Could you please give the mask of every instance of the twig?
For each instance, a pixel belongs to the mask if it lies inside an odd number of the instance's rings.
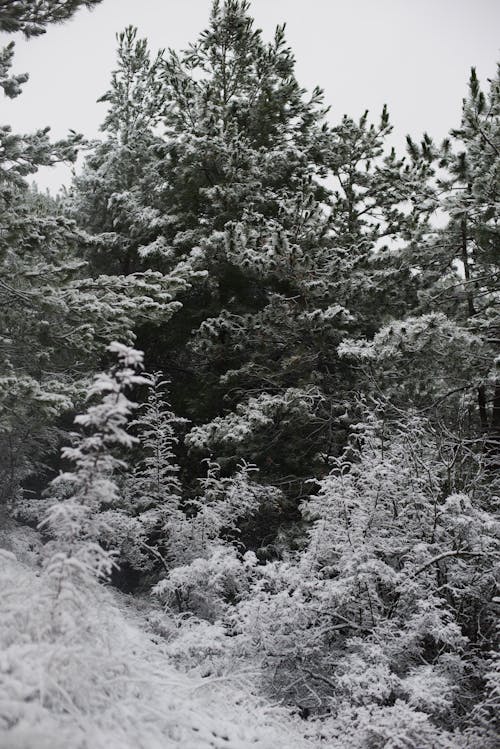
[[[483,552],[447,551],[435,557],[420,567],[415,571],[411,577],[414,578],[420,574],[424,571],[429,567],[445,558],[450,557],[473,557],[490,556],[492,555],[487,553]]]

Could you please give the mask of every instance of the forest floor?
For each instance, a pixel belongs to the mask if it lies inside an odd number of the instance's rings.
[[[196,749],[303,749],[314,746],[302,734],[300,722],[279,706],[273,706],[254,696],[245,684],[245,671],[204,676],[195,670],[188,673],[177,667],[167,638],[154,632],[151,621],[163,614],[145,599],[122,594],[109,587],[100,585],[84,594],[69,590],[60,595],[59,610],[46,589],[46,582],[37,562],[39,542],[36,533],[21,529],[13,535],[12,528],[0,535],[0,588],[3,600],[0,609],[0,746],[4,749]]]

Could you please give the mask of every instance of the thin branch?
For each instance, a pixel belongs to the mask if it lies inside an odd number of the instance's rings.
[[[435,557],[420,567],[415,571],[411,577],[412,579],[416,577],[432,565],[437,563],[445,558],[452,557],[480,557],[491,556],[493,555],[483,552],[447,551]]]
[[[141,541],[141,546],[148,550],[151,554],[161,562],[167,573],[170,573],[170,569],[167,563],[164,558],[157,549],[148,545],[147,543]]]
[[[336,690],[337,686],[335,683],[326,677],[320,674],[316,674],[306,667],[301,665],[299,667],[301,671],[305,672],[309,676],[313,679],[320,681],[331,687],[332,689]]]

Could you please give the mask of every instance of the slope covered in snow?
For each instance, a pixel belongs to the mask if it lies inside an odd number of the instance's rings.
[[[285,712],[255,699],[234,675],[203,678],[175,670],[166,641],[149,633],[142,614],[124,598],[110,589],[98,585],[84,596],[65,593],[63,618],[56,612],[54,594],[47,591],[43,575],[29,562],[19,560],[13,552],[0,548],[0,588],[3,598],[0,616],[0,745],[5,749],[161,749],[178,747],[184,749],[273,749],[311,746]]]

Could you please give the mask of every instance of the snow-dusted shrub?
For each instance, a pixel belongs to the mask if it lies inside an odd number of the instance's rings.
[[[347,704],[341,706],[336,717],[327,719],[318,724],[318,733],[330,749],[458,749],[460,738],[433,725],[425,713],[414,710],[406,703],[397,699],[392,706],[381,706],[376,703],[361,707]]]
[[[242,599],[248,591],[257,560],[253,552],[246,552],[243,556],[238,548],[239,524],[254,515],[263,504],[273,505],[282,495],[274,487],[262,485],[252,480],[252,474],[256,472],[256,467],[243,462],[232,476],[224,477],[218,464],[208,459],[206,476],[199,480],[199,495],[189,500],[186,509],[187,514],[168,524],[168,557],[171,567],[166,577],[155,586],[154,591],[166,606],[178,612],[190,611],[203,618],[213,621],[222,616],[229,606]]]
[[[174,448],[178,441],[176,430],[187,421],[175,416],[168,403],[167,384],[159,371],[148,376],[148,392],[146,402],[139,407],[135,418],[130,425],[136,435],[140,445],[139,454],[124,484],[125,495],[122,500],[122,506],[131,515],[137,515],[145,511],[154,509],[164,517],[168,518],[177,512],[181,491],[178,466],[175,457]]]
[[[153,592],[168,606],[180,612],[191,611],[201,617],[211,621],[221,617],[227,609],[229,604],[237,602],[249,589],[256,558],[252,552],[247,552],[241,560],[235,548],[229,545],[214,545],[209,556],[195,558],[190,564],[173,568],[167,576],[154,587]]]
[[[282,497],[281,493],[276,487],[259,484],[252,476],[259,470],[254,466],[243,461],[231,476],[223,476],[219,464],[211,460],[206,460],[207,471],[205,477],[198,480],[199,490],[196,496],[190,499],[187,505],[187,514],[181,523],[173,524],[168,528],[172,538],[172,551],[176,560],[184,563],[197,557],[209,555],[213,546],[226,541],[237,541],[241,523],[250,520],[262,507],[274,507]]]
[[[73,446],[64,450],[65,457],[74,462],[74,470],[57,477],[51,485],[57,502],[49,507],[42,527],[48,535],[41,574],[18,561],[12,552],[0,548],[0,587],[4,599],[0,614],[0,744],[11,749],[80,749],[83,745],[98,749],[218,748],[229,745],[243,747],[302,747],[304,741],[286,727],[281,714],[268,712],[233,676],[214,683],[183,676],[173,668],[183,646],[192,659],[204,658],[205,675],[214,671],[209,666],[210,656],[222,658],[222,628],[201,623],[197,633],[192,626],[181,631],[179,640],[163,644],[135,609],[127,608],[123,599],[98,582],[109,574],[114,559],[111,551],[99,545],[99,540],[110,526],[109,517],[113,510],[101,512],[102,508],[120,501],[114,472],[125,465],[113,450],[132,446],[134,440],[124,428],[134,405],[124,395],[130,385],[144,383],[144,378],[135,372],[143,357],[137,352],[115,343],[110,349],[118,354],[119,364],[109,374],[97,376],[89,396],[98,399],[75,421],[88,431],[74,436]],[[233,547],[227,546],[198,561],[187,574],[194,580],[193,595],[213,613],[223,598],[237,593],[256,558],[239,560]],[[173,587],[184,584],[183,568],[179,568]],[[206,601],[201,599],[201,589],[206,588]]]
[[[185,517],[179,508],[181,489],[173,448],[176,443],[175,428],[185,420],[178,418],[170,411],[165,392],[166,383],[162,380],[161,374],[157,372],[152,375],[141,374],[140,384],[148,386],[147,401],[140,406],[134,404],[135,418],[129,424],[129,438],[135,449],[131,467],[119,466],[119,471],[115,478],[116,490],[108,508],[99,514],[99,542],[107,548],[114,548],[119,562],[137,571],[151,571],[162,557],[153,537],[160,540],[163,552],[166,543],[167,529]]]
[[[264,687],[300,707],[350,716],[374,714],[373,725],[380,719],[382,726],[397,719],[395,704],[405,705],[408,734],[396,727],[368,731],[368,726],[338,729],[359,737],[359,747],[385,746],[392,732],[395,746],[433,747],[451,745],[445,731],[468,724],[464,704],[469,700],[478,672],[475,664],[478,654],[473,640],[476,617],[481,617],[480,641],[493,637],[491,604],[485,604],[493,589],[494,568],[498,555],[498,524],[490,513],[478,508],[467,491],[443,494],[451,476],[445,452],[419,421],[408,421],[401,430],[386,431],[376,419],[364,424],[343,458],[336,462],[330,475],[319,483],[319,493],[304,503],[303,514],[311,522],[308,547],[298,557],[260,567],[252,588],[231,619],[249,655],[258,656],[264,668]]]
[[[184,670],[193,671],[205,677],[233,673],[238,666],[235,656],[232,640],[221,622],[212,623],[192,615],[183,615],[176,617],[169,612],[162,618],[170,620],[170,626],[167,638],[166,651],[176,665]],[[159,629],[164,637],[166,636],[165,628],[160,625]]]

